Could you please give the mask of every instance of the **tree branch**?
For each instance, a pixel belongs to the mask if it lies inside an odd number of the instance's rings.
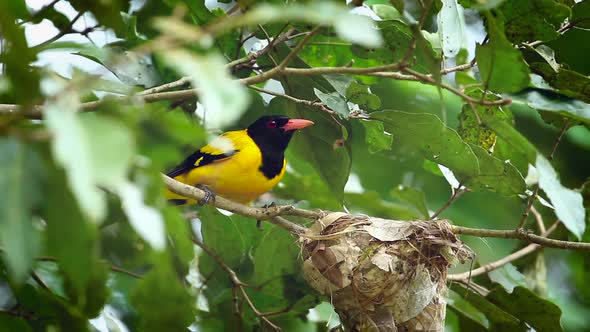
[[[250,89],[263,93],[282,98],[292,101],[296,103],[316,108],[331,115],[334,115],[338,113],[329,108],[321,102],[299,99],[286,94],[280,93],[275,92],[267,90],[254,86],[249,86]]]
[[[324,214],[323,212],[300,209],[290,205],[277,206],[273,206],[266,208],[258,208],[252,207],[231,201],[217,195],[214,200],[210,200],[209,204],[213,205],[217,207],[240,215],[258,220],[266,220],[297,235],[303,234],[306,230],[306,228],[298,224],[292,222],[280,217],[282,215],[296,216],[314,220],[321,218]],[[177,181],[165,175],[161,175],[168,189],[175,193],[195,200],[200,201],[205,197],[206,193],[199,189]]]
[[[469,190],[460,184],[458,188],[454,188],[453,193],[451,196],[444,205],[439,208],[430,218],[430,220],[433,220],[445,210],[466,192]]]
[[[84,11],[81,11],[77,13],[77,14],[68,24],[67,26],[62,29],[53,37],[48,40],[45,41],[32,47],[32,49],[39,49],[54,42],[58,40],[62,37],[66,35],[71,33],[75,33],[76,31],[72,29],[73,25],[84,15]]]
[[[496,261],[483,265],[479,268],[458,274],[452,274],[447,276],[447,280],[455,281],[464,280],[468,280],[473,277],[474,277],[490,272],[499,268],[504,265],[519,259],[542,248],[542,246],[538,244],[529,244],[529,245],[511,254]],[[547,230],[542,232],[541,236],[547,237],[556,229],[559,224],[559,219]]]
[[[485,229],[471,228],[453,225],[452,228],[453,233],[458,234],[481,237],[486,237],[510,239],[517,239],[538,244],[544,247],[579,250],[582,251],[590,251],[590,243],[568,241],[556,240],[542,236],[533,234],[523,229],[511,230],[501,230]]]
[[[198,246],[214,260],[228,275],[231,281],[234,286],[234,290],[237,289],[241,292],[242,296],[256,316],[266,323],[270,327],[276,331],[280,331],[282,329],[268,319],[267,316],[274,314],[277,312],[266,313],[260,312],[250,298],[245,289],[245,288],[250,286],[241,281],[238,277],[235,271],[228,266],[223,260],[220,256],[198,239],[194,238],[192,240],[194,244]],[[237,300],[234,309],[238,314],[239,310],[239,306],[237,304]],[[238,294],[234,294],[235,297]]]

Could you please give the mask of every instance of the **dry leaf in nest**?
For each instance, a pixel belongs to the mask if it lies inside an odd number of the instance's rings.
[[[471,253],[451,231],[451,227],[446,220],[424,221],[401,221],[350,215],[343,213],[332,213],[317,222],[301,238],[305,259],[303,266],[304,276],[311,286],[319,292],[330,297],[348,331],[444,331],[445,304],[444,297],[447,269],[458,260],[462,262],[471,257]]]

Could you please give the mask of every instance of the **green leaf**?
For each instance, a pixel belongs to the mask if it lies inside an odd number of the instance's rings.
[[[416,58],[415,63],[411,68],[423,73],[433,74],[437,78],[440,68],[440,61],[432,46],[424,37],[421,32],[417,30],[415,26],[411,27],[400,20],[389,20],[376,22],[384,39],[384,44],[382,48],[374,49],[364,49],[353,46],[352,50],[355,55],[367,59],[376,59],[380,61],[380,64],[390,64],[401,60],[406,55],[406,51],[411,44],[416,40],[416,50],[414,54]]]
[[[547,46],[555,50],[555,56],[557,61],[569,69],[577,72],[586,76],[590,75],[590,66],[586,60],[585,62],[584,54],[590,53],[590,44],[582,42],[590,38],[590,31],[586,29],[581,29],[575,28],[567,31],[554,40],[547,43]],[[587,8],[588,16],[585,21],[578,21],[582,24],[585,23],[588,28],[590,28],[590,2],[587,1],[578,3],[574,7],[574,15],[576,6],[583,5]],[[575,18],[571,18],[572,22],[575,22]]]
[[[537,0],[533,1],[523,0],[513,0],[509,1],[505,1],[499,9],[504,16],[506,35],[511,42],[515,43],[530,42],[538,40],[545,41],[551,40],[557,38],[559,34],[555,31],[560,27],[560,25],[570,14],[570,9],[564,5],[552,0]]]
[[[89,148],[90,142],[99,142],[98,137],[87,137],[84,126],[77,111],[78,103],[78,95],[73,92],[64,92],[52,103],[48,103],[45,112],[45,123],[54,136],[51,144],[53,156],[58,164],[65,168],[69,185],[85,215],[93,221],[100,221],[106,216],[106,202],[104,193],[95,186],[95,181],[93,157]],[[109,131],[100,133],[101,137],[106,135]]]
[[[102,262],[97,259],[92,259],[91,262],[90,278],[88,280],[88,284],[82,289],[78,289],[71,287],[71,283],[77,281],[67,279],[65,284],[66,292],[71,303],[78,307],[86,317],[91,318],[98,316],[105,305],[110,292],[107,282],[109,271],[109,266],[106,262]]]
[[[582,122],[590,126],[590,104],[571,98],[548,91],[542,90],[532,90],[530,88],[527,92],[519,94],[513,97],[513,101],[516,103],[523,103],[536,110],[550,112],[559,116]]]
[[[414,188],[401,185],[391,191],[391,195],[397,199],[409,205],[417,211],[422,219],[425,220],[429,218],[429,214],[428,209],[426,203],[426,198],[424,192]]]
[[[562,313],[559,307],[555,304],[547,300],[541,298],[530,290],[522,286],[514,287],[514,291],[510,294],[505,291],[503,287],[497,287],[490,292],[485,298],[504,310],[530,325],[537,331],[542,332],[559,332],[563,330],[560,324],[560,318]]]
[[[12,316],[8,314],[0,315],[0,332],[11,332],[15,331],[24,332],[33,332],[32,328],[28,322],[28,321],[21,317]]]
[[[286,230],[274,226],[267,229],[260,240],[259,244],[255,249],[253,254],[254,268],[253,280],[261,284],[266,284],[263,290],[265,294],[273,294],[273,296],[284,297],[283,293],[286,286],[282,282],[282,278],[286,276],[295,273],[299,268],[298,258],[300,249],[295,243],[295,239]]]
[[[60,30],[66,29],[69,24],[70,24],[70,20],[67,16],[60,12],[56,10],[54,6],[49,7],[44,7],[43,11],[43,15],[37,16],[30,22],[37,24],[40,23],[43,19],[47,19],[51,21],[56,28]]]
[[[477,44],[476,49],[476,58],[483,81],[490,90],[497,92],[517,92],[527,87],[530,80],[528,67],[524,61],[521,53],[514,48],[508,41],[491,15],[488,15],[488,31],[490,35],[490,42],[484,45]],[[510,76],[505,74],[510,72]]]
[[[130,0],[95,1],[75,0],[70,0],[70,4],[79,12],[91,12],[98,22],[102,25],[112,28],[118,36],[123,36],[125,31],[125,26],[120,12],[126,12],[129,7]]]
[[[454,58],[458,53],[462,45],[465,38],[463,14],[458,5],[456,0],[442,0],[442,7],[437,17],[439,37],[441,41],[443,53],[447,58]]]
[[[101,48],[85,45],[84,48],[75,54],[91,60],[102,65],[116,76],[119,80],[125,84],[133,86],[142,86],[148,88],[157,85],[161,82],[161,78],[150,57],[143,56],[138,53],[114,46]]]
[[[41,187],[44,170],[42,162],[36,152],[28,146],[12,138],[0,138],[0,241],[2,245],[2,253],[11,276],[19,283],[25,279],[39,250],[40,238],[39,230],[33,224],[33,209],[37,207],[43,197]]]
[[[459,115],[459,126],[457,130],[458,133],[464,141],[481,147],[488,151],[492,151],[496,143],[496,133],[487,128],[482,124],[478,123],[478,118],[479,114],[489,113],[489,116],[493,117],[497,117],[500,119],[505,118],[502,111],[496,107],[483,107],[471,106],[467,104],[463,106]]]
[[[521,153],[526,159],[531,164],[535,162],[537,154],[536,148],[519,132],[510,124],[505,121],[505,120],[483,114],[481,120],[487,127],[491,129],[508,144]]]
[[[174,67],[183,74],[189,76],[195,88],[199,89],[201,100],[207,113],[206,122],[211,128],[219,129],[235,123],[247,109],[250,99],[246,88],[236,80],[232,79],[225,66],[225,61],[219,54],[213,53],[198,56],[183,50],[169,50],[161,54],[169,66]]]
[[[87,288],[98,251],[96,240],[97,233],[95,227],[81,212],[72,193],[68,188],[65,176],[61,170],[54,170],[51,175],[49,185],[49,190],[44,211],[44,217],[47,223],[46,239],[49,253],[57,259],[61,270],[66,276],[75,292],[82,292]]]
[[[448,167],[457,175],[461,177],[471,177],[479,174],[477,158],[470,146],[461,140],[459,136],[453,129],[446,127],[438,117],[432,114],[424,113],[410,113],[399,111],[381,111],[371,113],[371,118],[383,122],[385,130],[391,133],[396,143],[403,144],[415,149],[425,158]]]
[[[570,97],[577,98],[585,102],[590,103],[590,78],[577,72],[561,68],[556,73],[547,63],[532,63],[530,67],[532,71],[540,75],[553,87],[557,89],[559,93],[563,94]]]
[[[174,249],[174,254],[178,256],[180,260],[183,264],[187,264],[194,258],[194,245],[190,238],[192,238],[191,225],[182,215],[179,210],[172,207],[166,207],[162,212],[166,226],[166,233],[168,236],[171,244],[170,249]]]
[[[369,215],[398,220],[414,220],[422,218],[422,214],[415,210],[416,208],[403,204],[382,199],[381,195],[374,191],[366,191],[361,193],[345,193],[345,201],[347,208],[354,212],[364,213]]]
[[[341,115],[342,117],[347,118],[350,116],[350,111],[347,104],[346,100],[337,92],[324,93],[314,87],[314,93],[320,100],[323,103],[329,108],[334,111]]]
[[[465,308],[470,308],[464,312],[469,312],[471,318],[478,322],[483,323],[480,316],[476,312],[482,312],[490,323],[491,330],[504,331],[526,331],[526,326],[520,323],[519,319],[520,317],[504,310],[501,306],[497,305],[485,297],[474,291],[458,284],[453,284],[450,288],[463,298],[462,299],[468,302],[471,306],[462,306]],[[474,307],[477,311],[472,311]]]
[[[393,141],[392,136],[390,133],[385,132],[384,127],[382,122],[377,121],[373,121],[361,120],[361,124],[365,127],[365,141],[368,146],[369,153],[375,153],[384,150],[390,150]]]
[[[204,244],[220,256],[227,265],[231,267],[235,267],[239,265],[247,252],[244,238],[236,221],[222,214],[213,207],[205,207],[200,210],[201,230]]]
[[[501,160],[491,155],[490,153],[479,146],[471,145],[471,146],[479,161],[480,172],[477,176],[465,182],[465,185],[472,190],[476,191],[487,190],[492,190],[502,195],[509,196],[524,193],[526,189],[526,184],[522,175],[515,166],[511,164],[508,160]]]
[[[575,25],[577,27],[586,29],[590,28],[590,1],[584,0],[576,3],[572,8],[572,15],[571,20]]]
[[[27,5],[25,0],[14,0],[12,1],[8,1],[3,5],[5,10],[9,13],[14,15],[17,18],[25,18],[29,16],[29,12],[27,8]]]
[[[40,76],[38,72],[35,68],[31,68],[30,64],[37,60],[37,56],[35,50],[29,48],[23,26],[15,24],[18,18],[24,18],[29,16],[25,1],[21,0],[13,1],[0,1],[0,30],[2,31],[3,45],[3,49],[0,55],[0,60],[3,64],[3,76],[9,79],[10,85],[10,92],[9,97],[11,102],[27,105],[32,105],[41,97],[39,84]]]
[[[555,209],[555,213],[567,229],[580,239],[585,231],[585,212],[582,195],[578,192],[564,187],[560,182],[557,174],[548,160],[539,153],[535,165],[539,175],[539,186],[547,195]]]
[[[498,283],[503,287],[510,293],[512,293],[515,287],[520,286],[526,287],[525,276],[517,270],[515,266],[509,263],[499,268],[488,273],[489,278],[494,282]]]
[[[310,2],[305,5],[296,4],[285,6],[273,6],[265,4],[258,6],[251,10],[247,21],[256,24],[279,21],[280,22],[300,20],[310,23],[325,25],[328,24],[333,26],[335,31],[341,38],[366,47],[375,47],[380,46],[382,42],[382,38],[378,31],[374,29],[372,20],[364,16],[351,14],[345,6],[330,2]]]
[[[381,102],[378,96],[370,92],[369,87],[355,82],[351,82],[346,91],[346,97],[348,101],[358,104],[362,108],[367,108],[371,110],[376,110],[380,108]]]
[[[458,290],[458,292],[449,289],[447,298],[448,304],[448,308],[458,315],[460,320],[460,324],[465,324],[471,328],[467,331],[487,331],[490,323],[482,312],[476,307],[463,298],[465,292]]]
[[[167,259],[161,259],[154,267],[138,284],[131,296],[131,300],[139,315],[140,320],[139,323],[140,329],[144,331],[186,331],[188,326],[195,321],[194,310],[195,300],[189,293],[172,269],[170,263]]]
[[[331,118],[326,117],[324,114],[295,103],[279,98],[274,98],[269,105],[269,114],[280,114],[284,113],[293,118],[303,118],[311,120],[316,124],[296,134],[293,140],[290,144],[289,150],[296,152],[301,158],[314,166],[314,167],[328,186],[337,200],[342,202],[343,196],[343,190],[349,175],[351,162],[350,149],[349,143],[343,136],[342,127],[334,122]],[[308,95],[304,92],[300,90],[296,92]]]

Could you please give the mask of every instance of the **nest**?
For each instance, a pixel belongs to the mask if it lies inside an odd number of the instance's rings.
[[[308,283],[320,293],[329,297],[347,331],[443,331],[446,306],[445,298],[447,269],[458,261],[463,262],[473,254],[451,231],[450,224],[445,220],[423,221],[401,221],[350,215],[343,213],[332,213],[315,223],[301,238],[304,255],[303,272]]]

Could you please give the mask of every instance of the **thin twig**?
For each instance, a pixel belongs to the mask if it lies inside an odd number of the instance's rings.
[[[556,240],[534,234],[523,229],[509,230],[480,229],[476,228],[471,228],[452,225],[452,233],[481,237],[486,237],[510,239],[517,239],[533,243],[539,244],[545,247],[579,250],[582,251],[590,251],[590,243],[568,241]]]
[[[287,66],[297,55],[309,41],[319,30],[321,28],[318,26],[311,30],[296,46],[283,60],[276,68],[280,71],[287,67]]]
[[[458,274],[454,274],[448,275],[447,280],[457,281],[462,280],[467,280],[474,277],[490,272],[499,268],[506,264],[517,260],[527,255],[536,251],[543,247],[538,244],[529,244],[529,245],[515,252],[496,261],[483,265],[479,268]],[[559,219],[547,230],[542,232],[541,236],[547,237],[556,229],[559,224]]]
[[[52,2],[44,6],[36,12],[32,14],[31,15],[27,20],[24,20],[18,23],[18,25],[21,25],[26,23],[31,22],[40,17],[44,15],[48,10],[56,5],[60,0],[53,0]]]
[[[143,277],[140,275],[135,273],[120,267],[119,267],[109,264],[109,267],[111,271],[127,275],[136,278],[140,279]],[[50,256],[41,256],[36,258],[37,261],[52,262],[58,263],[58,259],[54,257]]]
[[[228,275],[231,281],[234,286],[234,289],[238,289],[242,294],[242,296],[256,316],[266,323],[270,327],[276,331],[281,331],[281,328],[269,320],[264,313],[260,312],[250,298],[245,289],[248,285],[241,281],[238,277],[235,271],[228,266],[219,255],[199,240],[193,237],[193,243],[198,246],[214,260]]]
[[[549,160],[552,160],[559,144],[561,143],[562,138],[569,128],[570,126],[570,119],[566,120],[555,141],[551,151],[548,157]]]
[[[519,229],[523,228],[529,215],[529,213],[538,194],[539,188],[537,184],[527,202],[527,206],[523,212],[517,228]]]
[[[31,271],[30,276],[31,274],[32,279],[41,287],[46,290],[51,292],[51,290],[48,286],[39,276],[35,271]]]
[[[306,100],[296,98],[289,95],[275,92],[257,87],[258,86],[249,86],[250,89],[263,93],[282,98],[292,101],[296,103],[320,109],[322,111],[332,115],[337,114],[337,113],[329,108],[321,102]]]
[[[476,59],[474,58],[473,60],[468,63],[449,68],[444,68],[439,72],[443,75],[448,74],[453,72],[462,71],[470,69],[474,67],[476,63]]]
[[[434,220],[437,217],[452,204],[466,192],[469,190],[465,187],[461,186],[459,183],[459,187],[454,189],[454,192],[444,205],[439,208],[430,218],[430,220]]]
[[[538,227],[541,234],[545,233],[546,231],[542,216],[534,206],[532,206],[530,212],[531,210],[531,212],[535,218]]]
[[[83,16],[85,12],[81,11],[77,13],[77,14],[69,23],[54,36],[48,40],[45,41],[32,47],[32,49],[39,49],[54,42],[58,40],[62,37],[68,34],[72,33],[76,33],[76,31],[72,29],[73,25]]]

